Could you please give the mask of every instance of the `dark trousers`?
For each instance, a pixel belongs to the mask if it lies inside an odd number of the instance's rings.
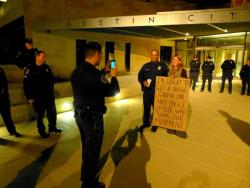
[[[154,104],[154,89],[148,89],[144,91],[143,96],[143,104],[144,108],[143,121],[143,125],[146,126],[150,126],[150,116],[151,106],[155,105]]]
[[[12,134],[16,132],[16,130],[12,120],[11,113],[10,101],[8,97],[3,97],[5,98],[0,98],[0,112],[2,116],[4,122],[6,126],[9,133]]]
[[[82,187],[85,188],[94,188],[98,180],[99,161],[104,131],[103,126],[103,115],[101,112],[95,115],[86,115],[83,113],[75,113],[75,115],[76,123],[79,129],[81,137],[82,145],[82,162],[81,173]]]
[[[212,74],[206,74],[202,76],[202,83],[201,90],[202,92],[205,88],[205,85],[207,79],[208,81],[208,91],[211,91],[211,85],[213,77]]]
[[[245,94],[246,86],[247,84],[248,89],[247,90],[247,94],[250,95],[250,79],[245,79],[243,80],[242,81],[242,94]]]
[[[226,79],[228,79],[229,86],[228,89],[231,94],[232,90],[232,82],[233,78],[232,73],[228,74],[223,73],[222,78],[221,90],[219,91],[223,92],[224,91],[225,83]]]
[[[54,129],[56,126],[56,122],[57,116],[55,102],[54,98],[45,100],[36,99],[34,100],[33,105],[34,110],[36,114],[36,116],[38,132],[41,134],[45,133],[45,126],[43,120],[43,119],[45,115],[45,111],[46,113],[49,124],[49,126],[48,124],[49,129]]]
[[[195,90],[196,84],[198,80],[199,73],[197,72],[190,72],[189,76],[190,80],[190,88],[192,84],[192,89]]]

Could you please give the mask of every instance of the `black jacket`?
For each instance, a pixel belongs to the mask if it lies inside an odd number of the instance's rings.
[[[149,89],[153,89],[155,88],[156,76],[168,76],[169,69],[168,68],[166,64],[159,62],[147,62],[149,63],[144,64],[140,70],[138,74],[138,80],[141,85],[141,89],[144,91],[146,88],[144,86],[143,82],[147,80],[147,79],[151,79],[153,81],[151,81]]]
[[[24,87],[25,96],[29,99],[36,99],[41,100],[54,99],[54,77],[50,68],[48,64],[43,64],[42,66],[38,66],[36,65],[32,66],[28,66],[24,71],[24,83],[23,87]]]
[[[221,66],[221,67],[223,71],[223,73],[232,73],[233,71],[236,67],[235,62],[232,60],[225,60]]]
[[[203,73],[204,75],[208,74],[212,74],[214,69],[215,69],[215,67],[212,61],[211,62],[205,61],[202,66]]]
[[[103,71],[99,71],[95,66],[87,62],[85,62],[80,65],[72,72],[71,79],[71,83],[73,92],[74,102],[74,107],[76,108],[80,108],[83,106],[89,106],[94,109],[102,111],[104,109],[106,109],[105,104],[105,97],[112,96],[114,96],[120,92],[119,84],[117,79],[114,77],[111,78],[111,83],[109,83],[107,79],[103,73]]]
[[[194,73],[192,72],[196,73],[194,72],[199,73],[200,69],[200,67],[201,63],[198,61],[194,61],[193,59],[190,63],[190,73]]]
[[[19,68],[23,69],[23,68],[28,66],[31,65],[35,65],[35,56],[38,50],[39,49],[33,48],[29,50],[25,49],[21,51],[17,54],[15,59],[15,63]]]
[[[250,66],[246,65],[243,65],[243,66],[240,72],[240,76],[242,80],[250,80]]]

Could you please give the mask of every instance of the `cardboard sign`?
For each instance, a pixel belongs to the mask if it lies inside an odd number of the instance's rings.
[[[153,125],[176,130],[185,131],[187,130],[188,106],[189,95],[190,85],[190,80],[185,78],[179,78],[161,77],[157,77],[156,80],[155,94],[154,107],[153,118],[152,125]]]

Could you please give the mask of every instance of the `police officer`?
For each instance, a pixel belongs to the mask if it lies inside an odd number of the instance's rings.
[[[32,65],[28,66],[24,71],[24,91],[26,96],[28,100],[33,106],[36,116],[38,132],[42,138],[48,138],[50,134],[46,134],[45,127],[43,120],[45,112],[46,111],[47,116],[49,124],[49,133],[53,132],[58,133],[62,131],[56,127],[56,118],[57,118],[55,102],[54,93],[54,77],[50,68],[45,62],[45,51],[38,51],[36,54],[36,64],[32,66]]]
[[[201,64],[199,60],[198,61],[198,57],[196,54],[193,59],[190,63],[190,70],[189,74],[190,82],[190,88],[192,84],[192,90],[195,91],[196,84],[198,80],[200,70],[200,66]]]
[[[25,69],[25,67],[28,67],[30,65],[35,65],[35,55],[38,51],[38,49],[34,48],[33,47],[33,42],[31,38],[26,38],[25,41],[25,45],[23,50],[17,53],[15,62],[17,66],[21,69]]]
[[[10,135],[13,135],[20,138],[21,134],[17,132],[12,120],[11,113],[10,101],[9,97],[8,88],[8,81],[5,74],[3,69],[1,67],[0,70],[0,112],[2,116],[4,122]]]
[[[221,66],[222,70],[222,83],[220,91],[221,94],[224,90],[225,82],[227,78],[228,80],[229,86],[228,90],[229,88],[229,92],[231,95],[232,91],[232,86],[233,74],[233,70],[236,68],[235,61],[231,59],[231,54],[228,54],[227,56],[227,60],[225,60]]]
[[[138,131],[142,133],[144,128],[149,127],[150,127],[150,116],[151,106],[153,106],[154,102],[154,96],[155,88],[156,76],[167,76],[168,74],[168,68],[165,64],[158,61],[159,55],[159,51],[157,50],[152,50],[151,53],[151,61],[143,65],[139,72],[138,76],[138,80],[141,85],[141,88],[143,92],[143,104],[144,108],[143,121],[143,125],[140,126]],[[154,132],[157,130],[157,126],[152,126],[151,131]]]
[[[242,81],[242,90],[241,95],[245,95],[246,84],[248,86],[247,93],[248,96],[250,96],[250,57],[247,61],[247,63],[245,66],[244,64],[240,72],[240,76]]]
[[[100,71],[96,68],[101,62],[102,50],[100,44],[93,42],[88,42],[85,47],[85,61],[74,70],[71,76],[71,81],[74,99],[75,119],[81,135],[82,145],[82,167],[81,172],[82,188],[102,188],[106,186],[98,180],[98,166],[104,131],[103,119],[103,115],[106,111],[105,100],[104,96],[113,96],[120,92],[119,84],[117,78],[116,80],[117,71],[116,67],[113,67],[110,72],[112,77],[111,79],[111,83],[109,83],[105,76],[104,72]],[[105,72],[108,72],[107,68]]]
[[[202,68],[203,71],[202,80],[201,92],[203,92],[205,88],[205,83],[207,79],[208,81],[208,91],[211,92],[211,83],[213,78],[212,73],[213,75],[213,70],[215,69],[214,62],[213,64],[211,56],[207,56],[206,61],[203,63]]]

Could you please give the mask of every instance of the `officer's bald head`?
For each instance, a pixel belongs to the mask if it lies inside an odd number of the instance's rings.
[[[151,61],[153,62],[157,62],[159,57],[159,51],[155,49],[151,51]]]

